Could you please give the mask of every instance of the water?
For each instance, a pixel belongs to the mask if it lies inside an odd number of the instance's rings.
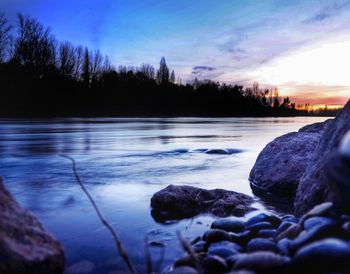
[[[183,184],[210,189],[215,188],[224,188],[252,195],[248,180],[248,174],[255,161],[258,154],[269,141],[282,134],[297,130],[304,125],[325,120],[319,117],[298,117],[294,118],[168,118],[150,119],[90,118],[34,119],[30,120],[8,119],[0,119],[0,174],[4,177],[6,185],[23,207],[32,210],[49,231],[63,243],[68,257],[68,267],[77,262],[88,261],[93,262],[93,270],[88,273],[110,274],[123,273],[124,265],[116,253],[110,235],[97,219],[94,211],[72,176],[71,165],[67,160],[57,156],[60,152],[76,158],[79,173],[105,216],[117,229],[128,251],[139,270],[144,273],[144,241],[146,234],[150,241],[162,241],[165,245],[165,257],[162,268],[171,263],[173,258],[183,255],[176,237],[176,231],[180,230],[185,238],[192,239],[202,234],[207,228],[214,217],[204,215],[164,225],[155,222],[150,214],[150,199],[152,194],[170,184]],[[237,149],[242,152],[229,155],[217,155],[207,154],[195,150],[208,148],[219,149]],[[161,252],[160,247],[151,247],[154,261]],[[264,208],[257,198],[257,207]]]

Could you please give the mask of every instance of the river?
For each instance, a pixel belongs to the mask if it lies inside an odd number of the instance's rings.
[[[33,211],[48,230],[63,243],[68,257],[68,273],[75,273],[73,265],[80,261],[91,274],[111,274],[122,273],[125,269],[123,262],[116,254],[115,247],[107,230],[102,226],[87,199],[74,179],[70,162],[58,155],[62,153],[75,158],[78,166],[78,172],[106,218],[117,230],[130,256],[140,272],[144,272],[144,239],[147,234],[149,241],[163,242],[165,246],[165,255],[162,268],[171,263],[172,259],[183,254],[176,236],[176,231],[180,230],[184,237],[191,239],[202,234],[213,220],[212,216],[205,215],[166,224],[157,223],[150,214],[150,199],[152,194],[170,184],[184,184],[208,189],[223,188],[252,195],[249,185],[248,176],[258,154],[269,141],[282,134],[297,130],[304,125],[325,120],[325,117],[295,117],[291,118],[66,118],[44,119],[0,119],[0,174],[4,179],[6,185],[22,206]],[[237,153],[229,155],[204,154],[201,149],[237,149]],[[156,261],[162,250],[156,245],[151,247],[152,257]],[[256,207],[266,210],[266,206],[256,198]]]

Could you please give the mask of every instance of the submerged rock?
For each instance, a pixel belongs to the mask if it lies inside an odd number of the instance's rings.
[[[189,186],[180,186],[170,185],[154,194],[151,199],[152,215],[157,221],[162,222],[173,219],[179,219],[194,216],[201,213],[210,213],[222,217],[230,216],[231,215],[242,216],[248,212],[255,209],[250,206],[253,202],[253,198],[244,194],[221,189],[207,190]]]
[[[65,256],[64,251],[60,243],[56,240],[48,233],[34,216],[27,210],[21,208],[4,186],[0,177],[0,273],[5,274],[49,274],[59,274],[64,272],[65,264]]]
[[[259,155],[254,166],[250,174],[251,185],[253,192],[257,195],[274,201],[283,202],[287,199],[291,205],[301,178],[305,171],[308,163],[313,157],[317,146],[324,131],[330,123],[329,120],[323,123],[318,123],[310,125],[301,129],[297,132],[292,132],[277,138],[268,144]]]
[[[242,232],[245,226],[245,223],[237,218],[238,219],[223,219],[217,220],[212,223],[211,228],[215,228],[224,230],[230,232],[236,232],[234,233]]]

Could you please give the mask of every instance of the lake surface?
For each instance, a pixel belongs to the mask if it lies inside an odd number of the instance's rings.
[[[94,268],[88,273],[109,274],[123,273],[125,269],[123,262],[116,254],[115,247],[107,230],[102,226],[87,199],[74,179],[69,161],[58,156],[61,153],[74,157],[78,166],[78,172],[106,218],[112,223],[119,233],[129,253],[140,272],[144,272],[144,241],[147,234],[149,241],[162,241],[165,245],[165,256],[162,268],[171,263],[173,258],[183,255],[176,236],[176,231],[180,231],[185,238],[192,239],[201,234],[207,229],[213,217],[206,215],[167,224],[156,223],[150,213],[150,199],[152,194],[170,184],[183,184],[210,189],[215,188],[223,188],[252,195],[249,185],[248,176],[258,154],[269,141],[282,134],[297,130],[304,125],[326,120],[320,117],[298,117],[294,118],[152,118],[75,118],[22,120],[18,119],[0,119],[0,175],[4,177],[6,185],[23,207],[32,210],[49,231],[63,243],[68,257],[68,273],[80,273],[69,267],[78,262],[87,261]],[[229,155],[206,154],[197,149],[238,149],[242,152]],[[161,252],[160,247],[150,247],[155,261]],[[267,209],[256,199],[258,208]]]

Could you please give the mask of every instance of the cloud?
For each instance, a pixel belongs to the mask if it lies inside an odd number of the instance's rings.
[[[194,67],[193,68],[193,72],[191,73],[195,73],[194,74],[199,72],[208,71],[212,71],[216,69],[214,67],[206,66],[196,66]]]
[[[340,4],[337,2],[333,3],[332,5],[328,5],[323,8],[318,12],[305,20],[302,21],[303,23],[308,24],[323,22],[329,19],[338,15],[343,12],[348,8],[350,7],[350,1],[346,1],[346,2]]]

